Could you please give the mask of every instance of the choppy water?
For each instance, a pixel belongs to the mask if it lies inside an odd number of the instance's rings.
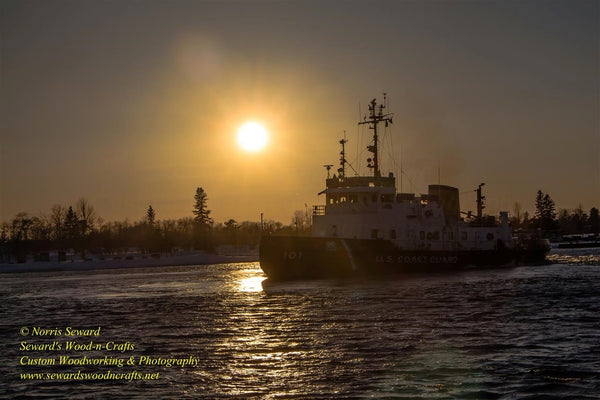
[[[409,277],[388,281],[351,282],[321,281],[274,284],[261,282],[265,279],[257,264],[241,264],[101,271],[4,274],[0,277],[2,335],[0,341],[1,398],[66,399],[110,399],[325,398],[456,398],[475,399],[600,398],[600,257],[597,251],[556,252],[551,265]],[[185,358],[191,356],[200,360],[198,366],[122,366],[56,367],[20,365],[20,357],[58,357],[58,353],[81,357],[142,357]],[[102,327],[98,342],[131,342],[136,350],[116,354],[106,351],[73,353],[20,351],[20,342],[43,343],[67,340],[63,329],[68,326],[81,328]],[[99,373],[108,371],[161,373],[157,380],[22,380],[20,373],[89,371]],[[36,337],[19,335],[22,327],[62,328],[64,336]]]

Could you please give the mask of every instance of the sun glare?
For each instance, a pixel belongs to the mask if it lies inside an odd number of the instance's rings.
[[[268,139],[267,132],[263,125],[255,122],[247,122],[238,129],[237,140],[240,147],[245,150],[251,152],[256,152],[263,149],[266,145]]]

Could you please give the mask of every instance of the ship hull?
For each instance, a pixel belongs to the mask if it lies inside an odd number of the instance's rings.
[[[358,276],[383,276],[410,273],[418,273],[452,271],[474,266],[481,267],[508,265],[516,259],[516,253],[509,249],[470,251],[472,250],[454,251],[410,250],[396,248],[391,241],[382,240],[271,236],[267,236],[262,239],[260,246],[260,263],[263,270],[270,279],[277,280],[312,279]]]

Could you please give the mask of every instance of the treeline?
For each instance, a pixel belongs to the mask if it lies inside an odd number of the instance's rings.
[[[113,254],[124,253],[132,249],[149,253],[167,253],[179,249],[185,250],[200,249],[211,252],[221,245],[244,245],[252,247],[258,245],[262,234],[294,234],[306,235],[310,233],[311,219],[308,210],[294,212],[290,226],[271,220],[260,222],[245,221],[241,222],[230,219],[224,223],[214,223],[207,207],[208,196],[200,186],[194,195],[193,216],[176,219],[158,219],[155,209],[150,205],[139,221],[132,222],[128,221],[106,222],[98,216],[93,206],[84,197],[71,206],[54,205],[48,215],[32,216],[23,212],[19,213],[9,222],[3,222],[0,226],[0,262],[15,260],[22,261],[29,255],[37,255],[55,251],[74,251],[84,257],[94,254]],[[540,190],[536,197],[536,209],[533,216],[522,210],[519,203],[515,203],[510,221],[513,230],[537,230],[547,237],[556,237],[567,234],[600,233],[600,220],[598,208],[592,207],[587,214],[581,205],[573,210],[561,209],[557,211],[553,200]]]
[[[259,243],[261,235],[266,233],[291,234],[300,230],[307,231],[308,226],[296,227],[294,223],[285,227],[282,223],[271,220],[260,222],[245,221],[241,222],[230,219],[224,223],[214,223],[207,207],[207,196],[202,188],[197,188],[194,198],[193,217],[185,217],[177,219],[158,219],[155,209],[150,205],[139,221],[132,222],[128,221],[106,222],[98,216],[93,206],[84,198],[78,200],[74,206],[54,205],[48,215],[32,216],[23,212],[19,213],[9,222],[3,222],[0,227],[0,262],[12,260],[22,261],[29,255],[37,255],[55,251],[75,251],[85,258],[93,254],[115,254],[124,253],[132,249],[148,253],[167,253],[179,249],[184,250],[199,249],[211,252],[221,245],[243,245],[254,247]]]
[[[523,212],[519,203],[515,203],[510,220],[513,229],[528,230],[537,230],[542,232],[545,237],[554,237],[569,234],[600,233],[600,218],[598,208],[592,207],[587,214],[582,205],[574,209],[562,209],[556,210],[555,203],[548,194],[538,190],[536,197],[535,204],[536,209],[534,215],[531,217],[527,211]]]

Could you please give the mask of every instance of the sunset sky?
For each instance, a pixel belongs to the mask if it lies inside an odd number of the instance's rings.
[[[71,205],[85,196],[104,220],[140,220],[150,204],[159,219],[190,217],[196,186],[204,187],[214,220],[259,220],[262,211],[266,218],[289,223],[295,210],[325,202],[316,194],[324,188],[325,164],[338,164],[340,138],[346,130],[348,158],[357,172],[366,173],[367,129],[357,126],[371,99],[387,94],[394,122],[385,134],[382,169],[400,175],[400,163],[404,171],[401,190],[425,194],[429,183],[440,183],[459,187],[462,210],[475,210],[475,188],[484,181],[489,213],[512,209],[516,201],[531,213],[538,188],[552,197],[558,208],[600,207],[599,1],[262,1],[1,1],[1,108],[0,221],[9,221],[20,210],[35,215],[48,214],[53,204]],[[236,142],[237,129],[248,120],[263,124],[269,136],[265,149],[247,153]]]

